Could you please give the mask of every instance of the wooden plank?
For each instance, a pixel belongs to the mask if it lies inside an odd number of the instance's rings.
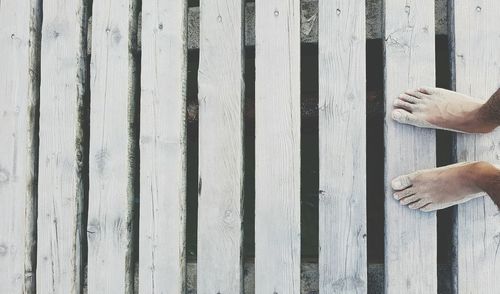
[[[43,4],[43,19],[41,49],[40,121],[39,140],[38,214],[37,231],[37,270],[36,287],[37,293],[80,293],[82,287],[81,282],[82,273],[81,254],[80,250],[82,237],[81,219],[84,189],[83,184],[83,142],[84,137],[82,126],[83,108],[85,97],[85,61],[86,5],[81,1],[65,1],[45,0]]]
[[[0,214],[3,219],[0,223],[0,293],[34,293],[34,275],[36,204],[36,179],[37,139],[38,135],[36,116],[39,100],[38,77],[39,65],[39,41],[41,8],[39,2],[4,0],[0,6],[0,114],[0,137],[2,141],[0,149]]]
[[[319,293],[319,283],[318,264],[308,260],[302,260],[301,267],[301,294]],[[382,264],[370,263],[372,264],[368,264],[368,293],[375,294],[380,294],[384,293],[384,265]],[[440,294],[452,294],[451,283],[451,275],[450,266],[446,264],[438,264],[438,281]],[[253,261],[248,260],[244,262],[244,269],[243,273],[244,277],[244,294],[250,294],[255,293],[255,267]],[[196,282],[197,278],[197,263],[188,261],[186,267],[186,289],[187,293],[197,293],[197,286]],[[136,277],[138,280],[138,275]]]
[[[255,111],[256,115],[255,164],[255,268],[256,293],[299,293],[300,287],[300,140],[300,0],[258,0],[256,4],[256,60]]]
[[[412,210],[405,206],[401,206],[393,197],[393,192],[390,183],[393,178],[422,169],[436,167],[435,131],[417,128],[397,123],[390,118],[393,107],[393,101],[399,94],[407,89],[422,86],[433,86],[435,82],[434,0],[414,1],[385,0],[385,89],[386,99],[385,140],[386,144],[385,179],[386,200],[385,205],[385,284],[387,293],[437,293],[437,278],[436,261],[437,255],[436,214]]]
[[[318,31],[319,21],[318,14],[320,1],[316,0],[301,0],[301,42],[306,43],[318,43]],[[383,0],[366,0],[366,39],[381,39],[383,36],[382,28],[383,14]],[[188,49],[194,49],[199,48],[200,32],[200,11],[199,7],[190,7],[188,11]],[[245,6],[245,46],[255,46],[255,2],[247,2]],[[436,14],[435,13],[436,24],[436,35],[448,35],[447,24],[447,0],[435,0]]]
[[[132,246],[132,212],[133,198],[137,191],[134,185],[135,177],[135,138],[134,129],[136,90],[135,64],[132,51],[135,45],[135,24],[137,13],[136,1],[121,1],[104,0],[93,2],[92,33],[91,86],[90,142],[89,159],[89,205],[87,234],[88,238],[88,293],[131,293],[133,289],[133,273],[131,256]]]
[[[160,2],[149,0],[142,0],[142,25],[141,108],[140,141],[141,155],[140,174],[141,200],[140,211],[139,278],[139,293],[184,293],[185,277],[186,175],[186,133],[185,126],[187,57],[186,38],[186,22],[187,8],[185,0],[167,1]]]
[[[244,72],[243,9],[244,1],[240,0],[228,1],[222,0],[200,2],[201,19],[200,64],[198,73],[199,129],[198,246],[198,276],[197,285],[199,293],[243,293],[242,243],[243,231],[242,223],[243,189],[243,138]]]
[[[367,293],[366,207],[366,99],[365,0],[344,0],[342,1],[319,1],[320,20],[319,31],[319,194],[319,281],[320,293]]]
[[[451,12],[453,21],[451,28],[454,46],[452,55],[454,83],[457,91],[477,98],[488,99],[500,86],[500,19],[498,15],[500,8],[500,2],[495,0],[477,1],[451,0],[452,8]],[[500,284],[498,280],[500,273],[500,255],[498,255],[500,240],[500,215],[496,206],[489,197],[482,197],[458,206],[455,222],[455,246],[456,258],[455,265],[456,275],[454,280],[456,293],[500,293]],[[458,162],[483,160],[500,166],[500,129],[493,133],[485,135],[469,135],[461,134],[457,135],[456,152]]]
[[[301,294],[323,293],[319,289],[319,281],[318,264],[304,260],[301,265]],[[368,264],[368,293],[373,294],[384,294],[384,264]],[[250,261],[246,261],[244,264],[244,294],[251,294],[255,293],[255,268],[254,263]],[[450,276],[449,265],[441,264],[438,267],[438,275],[440,286],[441,294],[452,294],[449,281]],[[187,293],[197,293],[196,283],[197,275],[197,271],[196,270],[197,264],[193,262],[187,262]]]

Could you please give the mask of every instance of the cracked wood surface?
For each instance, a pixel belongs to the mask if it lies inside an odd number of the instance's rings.
[[[90,122],[89,171],[89,199],[87,235],[88,239],[88,293],[132,293],[133,288],[132,245],[132,213],[133,199],[138,192],[135,186],[137,156],[135,132],[136,88],[137,78],[134,59],[137,13],[137,0],[123,1],[102,0],[93,2],[92,39],[92,55],[90,69],[91,103]]]
[[[300,113],[300,2],[296,0],[258,0],[256,4],[256,48],[255,59],[256,71],[255,94],[255,255],[255,293],[281,293],[296,294],[300,292],[300,247],[301,243],[300,226],[300,165],[301,120]]]
[[[186,98],[187,51],[186,44],[186,19],[187,9],[185,0],[165,1],[142,0],[142,31],[141,100],[140,149],[141,153],[140,176],[141,193],[139,243],[139,293],[185,293],[186,199],[186,125],[185,120]]]
[[[199,293],[243,293],[242,239],[243,235],[242,221],[243,191],[243,143],[244,67],[243,20],[243,0],[217,0],[215,1],[201,1],[200,12],[201,29],[200,58],[198,74],[199,128],[199,160],[198,221],[198,276],[197,285]]]
[[[452,55],[453,64],[452,69],[456,91],[474,97],[486,100],[500,87],[500,19],[498,15],[500,8],[500,2],[495,0],[479,1],[452,0],[453,13],[451,34],[453,38]],[[455,286],[456,293],[500,293],[500,284],[498,280],[500,276],[500,214],[497,207],[489,197],[482,197],[470,201],[457,207],[455,226]],[[500,129],[490,134],[480,135],[457,134],[456,155],[458,162],[483,160],[500,166]]]
[[[435,54],[434,9],[434,0],[415,1],[385,0],[385,84],[386,106],[385,133],[385,235],[385,277],[386,293],[437,293],[437,278],[436,263],[437,253],[436,214],[412,210],[405,206],[401,206],[393,197],[393,192],[390,183],[393,178],[419,170],[435,167],[436,161],[435,131],[396,123],[390,118],[394,100],[404,90],[421,86],[435,86]]]
[[[86,13],[87,9],[83,1],[66,1],[44,0],[43,5],[43,19],[41,49],[41,66],[39,140],[38,214],[37,231],[37,270],[36,287],[37,293],[80,293],[82,272],[81,256],[82,226],[82,207],[84,194],[83,179],[83,144],[82,119],[84,102],[85,54]]]
[[[319,15],[318,0],[301,0],[301,13],[301,41],[305,43],[318,43],[318,35]],[[367,0],[366,3],[366,39],[379,39],[383,37],[383,0]],[[188,49],[195,49],[199,47],[199,39],[200,21],[199,16],[200,12],[199,7],[190,7],[188,14]],[[245,4],[245,46],[255,46],[255,3],[250,2]],[[434,4],[428,5],[435,5],[436,13],[435,17],[436,29],[436,34],[445,36],[448,32],[447,25],[447,0],[436,0]]]
[[[344,0],[342,1],[320,1],[319,6],[320,17],[319,36],[319,172],[319,283],[321,293],[367,293],[366,204],[366,121],[365,0]]]
[[[0,137],[2,141],[0,149],[0,216],[4,219],[0,223],[0,293],[34,293],[34,268],[36,208],[36,179],[37,141],[37,125],[36,116],[39,99],[38,77],[39,73],[39,42],[41,2],[37,1],[27,1],[3,0],[0,7],[0,124]]]

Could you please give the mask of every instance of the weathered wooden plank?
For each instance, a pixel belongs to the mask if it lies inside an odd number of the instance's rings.
[[[141,108],[140,143],[141,153],[140,176],[141,198],[140,215],[139,274],[139,293],[184,293],[185,281],[186,171],[186,151],[185,126],[187,57],[186,38],[186,19],[187,9],[185,0],[157,2],[150,0],[142,0],[142,25]]]
[[[303,260],[301,264],[301,294],[319,293],[319,281],[318,264],[311,261],[307,261]],[[373,294],[384,294],[384,264],[368,264],[368,293]],[[451,278],[450,266],[447,264],[438,264],[438,281],[440,294],[452,294],[451,283],[450,284]],[[246,261],[244,264],[244,294],[250,294],[255,293],[255,267],[253,261]],[[186,269],[186,289],[187,293],[197,293],[197,288],[196,282],[197,278],[197,264],[194,262],[187,262]],[[138,274],[136,278],[138,281]]]
[[[457,91],[477,98],[486,99],[500,87],[500,19],[498,15],[500,8],[500,2],[495,0],[475,1],[456,0],[450,2],[453,8],[451,12],[452,16],[451,31],[454,45],[452,54],[454,83]],[[482,197],[458,206],[455,222],[456,274],[455,279],[456,293],[500,293],[500,284],[498,280],[500,273],[500,255],[498,255],[500,240],[500,215],[496,206],[489,197]],[[500,165],[500,129],[493,133],[485,135],[469,135],[461,134],[457,135],[456,153],[458,162],[482,160],[495,164]]]
[[[255,268],[256,293],[299,293],[300,287],[300,131],[300,2],[296,0],[258,0],[256,4],[256,60],[255,111],[256,115],[255,164]]]
[[[319,23],[318,16],[318,6],[320,1],[316,0],[301,0],[301,42],[308,43],[318,43],[318,27]],[[383,0],[366,0],[366,39],[381,39],[383,35],[382,29],[383,13]],[[200,30],[199,19],[200,7],[190,7],[188,14],[188,49],[195,49],[199,47],[199,34]],[[247,2],[245,8],[245,46],[255,46],[255,2]],[[448,33],[447,28],[447,0],[435,0],[436,14],[435,13],[436,26],[436,34],[441,35],[445,35]]]
[[[301,265],[301,294],[323,293],[319,291],[319,281],[318,264],[313,262],[303,261]],[[368,264],[368,293],[373,294],[384,294],[384,264]],[[255,293],[255,267],[253,262],[249,261],[244,263],[244,294],[251,294]],[[440,294],[452,294],[449,281],[449,265],[438,265],[440,288]],[[188,262],[187,267],[187,293],[197,293],[196,282],[197,276],[196,263]],[[350,293],[348,292],[337,292],[340,293]]]
[[[244,70],[243,19],[243,0],[200,1],[201,19],[200,62],[198,74],[199,94],[199,173],[198,228],[198,276],[197,285],[199,293],[243,293],[242,245],[243,165],[243,125],[244,85],[243,74]]]
[[[386,153],[385,187],[386,192],[385,211],[385,274],[386,293],[437,293],[436,260],[437,256],[436,213],[426,213],[412,210],[400,205],[394,198],[390,183],[393,178],[422,169],[436,167],[435,131],[422,129],[396,123],[390,118],[394,99],[406,89],[421,86],[434,86],[435,79],[434,0],[416,1],[385,0],[385,83],[386,105],[385,135]]]
[[[0,214],[2,218],[0,225],[0,293],[34,293],[34,263],[36,207],[35,201],[36,197],[37,128],[36,114],[39,101],[38,75],[39,67],[39,40],[41,13],[41,3],[37,1],[27,1],[5,0],[0,6],[0,123],[0,137],[2,141],[0,149]]]
[[[84,189],[83,184],[83,168],[84,148],[82,142],[84,138],[82,117],[85,95],[85,59],[87,8],[84,1],[62,1],[46,0],[43,4],[43,19],[41,49],[40,119],[39,125],[39,154],[37,248],[37,272],[36,285],[37,293],[79,293],[81,289],[81,242],[82,236],[81,219]]]
[[[131,240],[133,199],[136,193],[135,180],[136,146],[134,130],[136,90],[135,64],[133,54],[135,44],[137,13],[136,1],[118,1],[105,0],[93,2],[92,36],[91,85],[90,144],[89,157],[89,205],[87,234],[88,238],[88,293],[131,293],[133,272],[131,258],[132,244]]]
[[[366,96],[365,0],[345,0],[341,1],[319,1],[320,20],[319,29],[319,183],[319,284],[321,293],[366,293],[367,289],[366,209]]]

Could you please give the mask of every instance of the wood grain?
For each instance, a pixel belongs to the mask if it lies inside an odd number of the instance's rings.
[[[472,1],[456,0],[451,2],[452,6],[452,14],[451,33],[453,37],[453,78],[456,90],[461,93],[485,100],[500,87],[500,19],[498,13],[500,9],[500,2],[494,0],[480,1]],[[481,197],[458,206],[455,222],[455,249],[456,254],[455,269],[455,287],[456,293],[500,293],[500,284],[498,280],[500,273],[500,257],[499,253],[500,235],[500,215],[497,207],[489,197]],[[457,135],[456,154],[458,162],[483,160],[500,166],[500,129],[490,134],[484,135],[469,135],[461,134]]]
[[[87,8],[83,1],[62,1],[46,0],[43,4],[43,20],[41,50],[40,120],[39,141],[38,213],[37,232],[37,270],[36,287],[37,293],[80,293],[82,286],[82,269],[81,258],[82,230],[81,217],[84,192],[83,181],[83,123],[82,119],[85,94],[85,42],[87,15]]]
[[[366,95],[365,0],[319,1],[320,20],[319,31],[319,184],[319,281],[320,293],[367,293],[366,207]]]
[[[133,199],[137,191],[134,185],[136,156],[134,127],[136,90],[135,64],[133,56],[135,43],[136,0],[122,1],[103,0],[93,2],[92,31],[92,56],[90,68],[91,82],[90,144],[89,157],[89,203],[87,235],[88,239],[88,293],[132,293],[133,275],[131,255],[132,247],[132,211]]]
[[[255,293],[274,293],[283,294],[299,293],[300,287],[300,127],[300,2],[296,0],[257,0],[256,5],[256,58],[255,111],[256,115],[255,166]]]
[[[394,198],[390,183],[393,178],[422,169],[435,167],[436,161],[435,131],[399,124],[391,119],[393,101],[404,90],[421,86],[434,86],[435,80],[434,0],[414,1],[386,0],[385,5],[385,84],[386,106],[385,133],[385,185],[386,189],[385,214],[385,284],[387,293],[437,293],[437,272],[436,260],[437,256],[436,217],[435,213],[426,213],[412,210],[405,206],[401,206]]]
[[[139,273],[139,293],[184,293],[185,281],[186,177],[186,127],[185,123],[187,58],[186,37],[186,16],[187,12],[186,1],[180,0],[159,2],[150,0],[142,0],[142,7],[141,123],[140,129],[141,135],[140,145],[141,153],[140,178],[141,195],[140,216]]]
[[[198,74],[199,126],[199,166],[198,209],[198,278],[197,283],[199,293],[243,293],[242,245],[243,167],[243,107],[244,103],[243,58],[243,0],[200,1],[201,24],[200,59]]]
[[[37,1],[26,1],[4,0],[0,7],[0,137],[2,141],[0,149],[0,214],[3,219],[0,223],[0,293],[34,293],[34,287],[35,277],[34,268],[36,208],[36,162],[38,154],[37,145],[37,117],[39,98],[38,78],[39,70],[39,40],[41,13],[41,3]]]
[[[319,6],[321,1],[315,0],[302,0],[300,4],[301,6],[301,42],[306,43],[318,43],[319,21]],[[383,0],[366,0],[366,39],[381,39],[383,36],[382,28],[383,16]],[[188,11],[188,49],[194,49],[199,48],[200,32],[200,11],[199,7],[190,7]],[[247,2],[245,5],[245,46],[255,46],[255,2]],[[435,16],[436,22],[436,35],[448,35],[447,24],[447,0],[436,0],[435,3],[436,12]]]

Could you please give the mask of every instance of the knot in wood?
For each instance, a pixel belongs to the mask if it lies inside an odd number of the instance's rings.
[[[5,256],[7,253],[7,248],[8,250],[7,245],[6,247],[3,243],[1,246],[0,244],[0,256]]]
[[[8,171],[4,170],[6,169],[0,168],[0,183],[4,183],[8,182],[10,177]]]

